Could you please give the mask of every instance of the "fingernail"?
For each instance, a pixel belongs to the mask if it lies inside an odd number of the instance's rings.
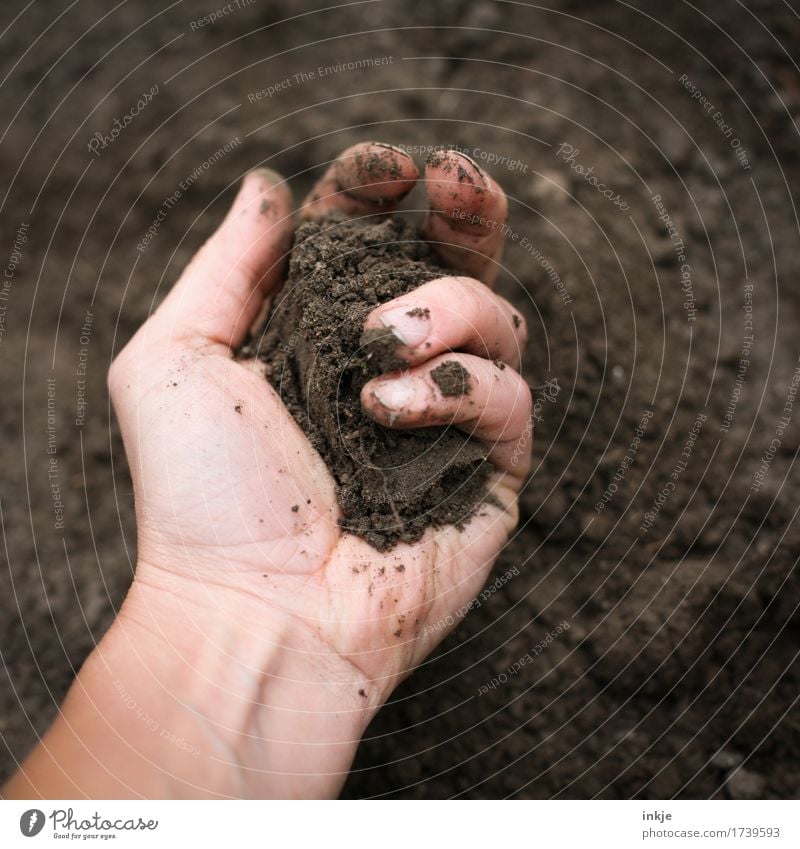
[[[373,391],[374,398],[386,409],[396,413],[408,407],[416,395],[417,387],[417,379],[409,377],[401,377],[393,379],[386,380],[379,383]]]
[[[397,146],[382,142],[370,142],[372,146],[390,150],[403,155],[404,156],[409,157],[409,154],[402,148]]]
[[[468,155],[460,151],[455,151],[455,153],[473,167],[479,176],[481,177],[484,182],[488,182],[488,178],[486,173],[477,162]]]
[[[278,185],[284,182],[284,178],[278,172],[266,167],[257,167],[246,174],[246,178],[257,177],[272,186]]]
[[[427,309],[404,306],[390,309],[380,315],[379,319],[384,327],[391,328],[394,334],[406,347],[413,348],[418,346],[426,340],[430,332],[430,313]]]
[[[471,157],[460,150],[452,149],[446,149],[440,151],[436,151],[427,158],[426,165],[430,168],[440,168],[449,179],[453,179],[453,173],[455,165],[462,169],[455,177],[461,183],[465,177],[471,182],[477,182],[480,188],[489,188],[489,179],[485,171]],[[469,167],[474,174],[467,172],[462,164],[457,161],[456,157]]]

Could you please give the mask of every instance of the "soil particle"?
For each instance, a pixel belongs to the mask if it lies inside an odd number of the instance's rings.
[[[467,182],[474,185],[474,181],[471,175],[459,164],[457,168],[458,182]]]
[[[446,154],[444,150],[439,149],[432,152],[426,159],[426,166],[433,168],[442,167],[446,174],[452,170],[452,161]]]
[[[374,308],[446,273],[435,264],[433,254],[414,228],[394,217],[379,222],[350,220],[336,213],[321,222],[303,224],[296,235],[285,292],[292,296],[277,300],[261,331],[243,349],[269,364],[267,377],[332,472],[342,513],[341,526],[383,551],[400,542],[418,541],[427,527],[464,526],[486,495],[486,479],[491,469],[484,448],[453,427],[434,427],[392,431],[376,423],[363,412],[360,399],[361,388],[372,376],[408,367],[394,352],[399,342],[391,327],[363,332],[364,320]],[[468,374],[458,363],[449,363],[442,374],[444,391],[462,395],[468,390]]]
[[[409,317],[415,317],[423,319],[426,319],[430,317],[430,310],[427,308],[416,307],[406,312]]]
[[[442,394],[447,397],[457,397],[470,394],[471,390],[469,373],[458,361],[447,361],[439,366],[430,373],[432,379],[439,387]]]

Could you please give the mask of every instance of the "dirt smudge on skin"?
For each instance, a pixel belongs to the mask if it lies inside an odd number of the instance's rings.
[[[396,350],[401,341],[396,334],[393,327],[385,327],[371,328],[363,332],[360,338],[359,343],[362,349],[362,353],[368,360],[372,369],[376,373],[384,373],[401,370],[408,367],[408,362],[396,354]]]
[[[444,397],[458,397],[471,394],[470,372],[456,361],[447,361],[431,371],[430,376],[439,388]]]
[[[344,160],[337,163],[337,175],[341,184],[348,185],[352,183],[349,172],[353,169],[355,178],[355,185],[361,185],[400,179],[402,175],[399,158],[403,153],[385,145],[373,145],[366,151],[356,153],[352,162]]]
[[[406,312],[409,317],[415,317],[423,319],[426,319],[430,317],[430,310],[427,308],[416,307]]]

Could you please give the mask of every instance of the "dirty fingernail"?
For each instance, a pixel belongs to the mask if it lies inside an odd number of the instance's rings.
[[[426,340],[430,332],[430,310],[421,308],[398,307],[385,311],[379,318],[383,326],[392,329],[395,335],[405,347],[413,348],[418,346]]]
[[[397,146],[382,142],[373,142],[370,144],[374,147],[379,147],[383,149],[387,149],[393,151],[407,157],[410,155],[402,148]]]
[[[416,394],[416,380],[412,378],[398,378],[390,380],[383,381],[373,390],[373,394],[377,401],[386,409],[393,412],[397,412],[408,407]]]
[[[486,173],[470,156],[460,151],[454,153],[467,163],[474,169],[478,176],[485,185],[488,185],[488,181]]]

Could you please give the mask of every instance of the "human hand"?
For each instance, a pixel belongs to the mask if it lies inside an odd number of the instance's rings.
[[[363,388],[364,409],[383,424],[397,428],[453,423],[488,443],[495,470],[488,485],[498,503],[482,507],[464,528],[429,529],[419,542],[381,553],[340,529],[333,479],[255,363],[241,363],[232,357],[267,300],[279,290],[292,231],[292,203],[286,184],[270,171],[250,173],[222,226],[200,250],[168,297],[117,358],[110,373],[111,395],[119,418],[134,483],[138,529],[137,586],[153,591],[172,586],[183,607],[247,629],[247,639],[264,640],[295,655],[310,672],[316,660],[343,684],[352,681],[344,709],[372,712],[450,629],[438,626],[477,595],[495,558],[517,520],[516,496],[530,463],[530,392],[516,371],[526,331],[514,308],[478,279],[452,276],[433,281],[373,311],[364,327],[392,324],[409,343],[399,351],[412,366],[407,373],[378,377]],[[425,184],[431,211],[423,229],[446,263],[491,283],[496,273],[507,199],[494,181],[457,152],[437,154],[426,166]],[[412,159],[389,146],[357,145],[333,163],[301,208],[302,218],[316,218],[335,208],[357,216],[391,211],[413,186],[418,175]],[[428,375],[444,359],[461,361],[472,375],[471,403],[443,397]],[[413,307],[430,310],[427,322],[404,316]]]
[[[339,790],[366,724],[399,681],[443,639],[456,612],[475,598],[517,518],[516,496],[530,465],[530,391],[517,372],[525,339],[524,323],[510,304],[490,290],[502,246],[507,199],[495,182],[460,153],[444,152],[429,159],[424,177],[430,210],[423,232],[448,266],[473,276],[436,279],[370,313],[364,328],[392,325],[406,343],[397,350],[410,364],[408,371],[379,377],[365,385],[361,398],[366,412],[387,427],[402,428],[453,423],[487,444],[495,470],[487,483],[494,499],[481,506],[463,530],[431,527],[417,543],[380,552],[341,529],[333,478],[264,376],[261,364],[233,359],[265,304],[280,289],[293,230],[291,196],[280,176],[262,169],[249,174],[221,227],[198,252],[166,299],[116,358],[108,379],[134,483],[139,556],[134,582],[118,621],[143,660],[135,681],[153,678],[163,691],[169,723],[185,728],[175,709],[189,707],[198,717],[183,734],[229,766],[170,763],[167,793],[200,791],[222,795],[332,795]],[[417,182],[418,170],[407,154],[385,145],[366,144],[347,149],[330,167],[300,209],[307,220],[339,208],[352,216],[389,213]],[[429,373],[444,360],[459,360],[472,375],[469,399],[443,397]],[[426,320],[405,316],[412,307],[430,311]]]

